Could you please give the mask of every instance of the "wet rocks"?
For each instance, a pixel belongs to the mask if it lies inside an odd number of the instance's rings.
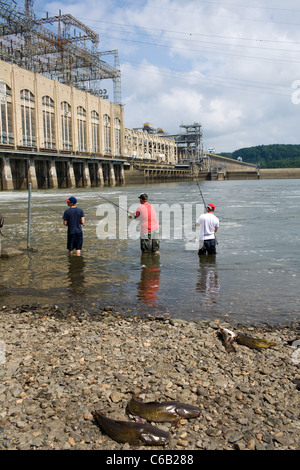
[[[5,345],[5,356],[0,365],[0,449],[59,449],[108,450],[129,449],[128,445],[115,442],[103,433],[94,421],[92,414],[94,409],[101,409],[112,418],[128,420],[132,418],[125,409],[133,391],[139,392],[146,401],[175,400],[199,406],[202,411],[200,418],[182,420],[178,428],[163,422],[158,426],[170,432],[172,438],[166,449],[195,450],[234,449],[247,450],[260,449],[293,450],[299,448],[300,427],[299,412],[299,391],[296,384],[300,377],[295,348],[288,340],[299,335],[299,325],[255,328],[249,333],[277,342],[275,347],[260,352],[237,344],[235,354],[227,353],[217,333],[217,322],[185,322],[180,320],[124,318],[110,308],[92,316],[82,312],[61,312],[57,306],[25,306],[13,309],[5,306],[0,312],[0,342]]]

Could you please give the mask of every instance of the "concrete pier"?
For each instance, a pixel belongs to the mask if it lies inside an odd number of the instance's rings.
[[[99,182],[99,186],[104,186],[104,181],[103,172],[102,163],[98,163],[97,178],[97,179]]]
[[[36,172],[35,161],[34,160],[30,158],[28,161],[28,184],[32,183],[32,190],[37,189],[38,185],[37,184],[37,179]]]
[[[46,189],[113,186],[128,184],[141,184],[190,180],[220,180],[282,178],[300,178],[300,169],[280,169],[260,170],[253,168],[232,167],[227,163],[226,167],[217,172],[199,168],[197,165],[171,165],[139,163],[131,163],[126,159],[109,158],[79,157],[71,155],[27,154],[23,152],[0,152],[0,191],[27,189],[30,182],[33,189]]]
[[[3,190],[10,190],[14,189],[11,169],[10,162],[9,158],[4,158],[2,159],[2,163],[0,166],[2,177],[0,180],[1,183],[0,188],[2,187]]]
[[[50,161],[49,170],[49,188],[57,188],[58,186],[57,175],[55,163],[54,161]]]
[[[7,154],[0,153],[0,190],[12,190],[27,189],[30,182],[33,189],[48,189],[86,187],[100,187],[105,185],[110,186],[125,184],[125,176],[124,165],[125,161],[118,159],[102,159],[61,155],[31,155],[11,153],[13,154]]]
[[[110,163],[109,166],[109,178],[110,186],[114,186],[116,185],[116,181],[115,176],[114,167],[112,163]]]

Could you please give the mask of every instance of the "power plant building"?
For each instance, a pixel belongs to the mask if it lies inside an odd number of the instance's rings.
[[[27,187],[30,181],[34,187],[59,187],[112,185],[125,183],[125,168],[129,168],[127,162],[131,159],[175,163],[176,147],[175,143],[156,135],[146,137],[144,133],[125,128],[124,117],[124,108],[121,103],[121,78],[117,51],[98,52],[99,37],[94,31],[69,14],[37,19],[33,12],[33,0],[25,0],[24,11],[17,8],[15,2],[0,0],[0,16],[2,20],[0,30],[0,189],[19,189]],[[102,80],[112,80],[114,101],[109,101],[103,91]],[[113,66],[102,59],[111,55],[114,59]],[[57,33],[53,29],[53,24],[58,24]],[[52,29],[45,28],[47,23]]]
[[[121,75],[119,64],[118,51],[98,51],[99,35],[68,13],[51,17],[37,18],[33,11],[33,0],[24,0],[24,10],[19,9],[14,0],[0,0],[0,190],[25,189],[30,182],[34,188],[45,188],[95,186],[124,184],[131,171],[136,175],[138,170],[146,178],[176,178],[180,174],[188,178],[193,176],[188,169],[190,164],[205,165],[208,172],[212,156],[205,160],[202,154],[202,138],[201,125],[183,126],[187,133],[180,136],[170,135],[148,123],[139,129],[130,129],[125,126],[124,109],[121,98]],[[109,101],[103,83],[106,79],[111,81],[113,92],[113,101]],[[102,60],[113,56],[113,65]]]

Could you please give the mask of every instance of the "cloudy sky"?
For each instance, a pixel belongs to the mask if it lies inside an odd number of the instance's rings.
[[[34,0],[34,11],[37,17],[44,17],[46,12],[54,16],[61,10],[62,14],[70,13],[90,27],[100,35],[99,51],[118,50],[122,77],[122,101],[125,111],[125,127],[137,128],[148,122],[171,133],[179,133],[181,125],[188,125],[196,122],[202,124],[204,149],[213,148],[217,152],[229,152],[244,147],[266,144],[299,144],[300,122],[300,57],[300,4],[295,0],[211,0],[70,0],[58,1]],[[103,82],[103,86],[109,90],[110,82]],[[22,7],[23,1],[17,0],[18,6]],[[114,99],[110,90],[110,100]]]

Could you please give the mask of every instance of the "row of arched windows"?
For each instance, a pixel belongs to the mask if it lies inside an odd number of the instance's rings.
[[[10,145],[14,143],[12,128],[12,117],[11,94],[11,88],[4,83],[0,81],[0,105],[1,109],[0,116],[0,144],[8,144]]]
[[[85,109],[81,106],[77,106],[77,133],[78,139],[76,149],[80,152],[85,152],[90,151],[97,154],[100,150],[100,131],[99,126],[100,120],[98,112],[92,109],[89,120]],[[22,137],[22,146],[36,147],[35,98],[29,90],[25,89],[20,91],[21,109]],[[0,144],[14,145],[12,111],[12,96],[10,87],[4,83],[0,81],[0,104],[1,108],[0,117]],[[43,95],[42,100],[43,126],[43,148],[48,149],[57,149],[57,142],[55,124],[55,104],[51,97]],[[62,141],[62,150],[70,151],[74,150],[72,138],[72,122],[71,107],[68,102],[62,101],[60,105],[60,121]],[[111,154],[111,119],[109,115],[104,114],[103,119],[103,144],[104,153]],[[114,149],[116,156],[121,154],[121,120],[115,117],[114,122]],[[90,125],[91,147],[89,148],[87,144],[87,126]]]

